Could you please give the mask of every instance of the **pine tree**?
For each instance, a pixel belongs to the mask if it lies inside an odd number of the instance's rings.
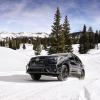
[[[63,30],[59,35],[59,44],[58,49],[58,53],[62,53],[66,52],[65,49],[65,36]]]
[[[91,49],[95,48],[95,43],[94,39],[95,37],[92,27],[89,27],[88,32],[89,44],[89,48]]]
[[[92,27],[89,27],[88,32],[93,32],[93,31]]]
[[[46,50],[47,49],[47,45],[49,44],[47,44],[48,40],[47,42],[47,37],[46,37],[42,39],[43,48]]]
[[[61,17],[60,14],[59,8],[57,8],[56,13],[54,17],[54,22],[52,28],[52,32],[50,36],[50,42],[51,48],[50,46],[49,52],[50,54],[55,53],[59,53],[60,51],[59,47],[60,49],[59,44],[59,38],[61,37],[59,37],[62,31],[62,28],[60,22]]]
[[[56,13],[54,17],[54,22],[52,28],[52,32],[50,36],[50,46],[51,46],[49,50],[49,52],[50,54],[55,53],[59,53],[63,52],[64,47],[63,46],[63,38],[62,27],[60,23],[61,16],[60,15],[60,11],[58,7]]]
[[[32,42],[33,46],[33,50],[36,50],[36,42],[38,41],[35,40]]]
[[[5,47],[5,41],[1,41],[1,46]]]
[[[17,49],[21,48],[20,47],[20,40],[18,40],[17,43]]]
[[[96,30],[95,37],[94,42],[95,40],[95,44],[98,50],[99,37],[99,33],[98,30]]]
[[[69,35],[70,31],[70,25],[68,21],[67,17],[66,15],[63,25],[63,30],[62,30],[64,34],[65,40],[64,39],[65,43],[65,51],[68,52],[72,52],[72,41]]]
[[[42,50],[41,45],[41,39],[38,37],[37,36],[36,43],[36,50],[35,54],[37,55],[41,55],[40,54]]]
[[[36,49],[35,55],[36,53],[36,55],[40,55],[41,51],[42,51],[41,44],[39,44]]]
[[[12,48],[12,42],[13,41],[9,40],[9,48]]]
[[[89,48],[88,36],[86,30],[86,25],[84,25],[83,30],[80,36],[79,43],[79,53],[83,54],[88,52]]]
[[[13,38],[11,42],[12,44],[12,49],[16,50],[16,40],[14,39]]]
[[[100,29],[99,31],[99,44],[100,42]]]
[[[26,49],[25,43],[23,43],[23,49]]]

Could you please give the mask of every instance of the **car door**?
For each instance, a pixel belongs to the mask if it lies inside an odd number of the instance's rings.
[[[69,58],[70,66],[70,72],[73,73],[73,74],[77,72],[77,68],[78,64],[75,60],[74,56],[72,56]]]
[[[80,74],[81,73],[82,63],[78,57],[76,56],[74,56],[75,61],[77,66],[76,65],[77,74]]]

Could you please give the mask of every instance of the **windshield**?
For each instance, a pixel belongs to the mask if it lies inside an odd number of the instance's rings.
[[[57,57],[53,56],[44,56],[42,57],[35,57],[31,59],[31,62],[35,64],[55,64],[57,61]]]
[[[31,62],[35,64],[43,64],[44,63],[45,57],[35,57],[31,59]]]
[[[57,63],[57,57],[53,56],[54,57],[49,57],[46,59],[46,63],[50,64],[54,64]]]

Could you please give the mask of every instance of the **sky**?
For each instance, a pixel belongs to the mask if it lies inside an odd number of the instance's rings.
[[[56,11],[56,8],[59,7],[61,15],[61,23],[63,23],[66,15],[68,16],[68,19],[70,24],[70,28],[71,28],[70,32],[74,32],[81,31],[83,27],[84,24],[86,24],[88,28],[89,26],[93,27],[93,29],[94,31],[98,29],[99,31],[100,27],[100,10],[99,12],[100,6],[100,1],[98,0],[0,0],[0,33],[1,31],[14,32],[42,32],[51,33],[51,27],[53,24],[54,19],[54,15]]]

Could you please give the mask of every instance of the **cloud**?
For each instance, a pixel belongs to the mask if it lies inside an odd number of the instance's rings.
[[[63,22],[66,15],[68,15],[68,17],[70,24],[71,28],[71,32],[76,31],[77,31],[81,30],[84,24],[88,25],[86,26],[92,26],[96,29],[99,29],[100,27],[98,26],[100,23],[100,13],[99,15],[100,3],[99,4],[98,0],[91,0],[91,2],[90,2],[87,0],[81,1],[83,0],[0,0],[0,31],[3,31],[3,29],[9,31],[14,31],[18,32],[23,31],[28,31],[37,32],[41,31],[50,33],[51,31],[51,25],[53,24],[54,16],[56,9],[57,6],[59,6],[61,12],[62,20],[61,22]]]
[[[53,12],[53,9],[52,9],[46,5],[43,5],[39,7],[34,9],[30,9],[30,10],[24,7],[28,6],[27,5],[27,2],[24,1],[24,2],[13,4],[13,6],[12,6],[12,3],[10,8],[6,5],[6,8],[5,8],[1,10],[6,12],[4,12],[2,15],[0,14],[3,22],[4,20],[4,22],[2,25],[8,28],[8,29],[5,30],[9,30],[7,31],[11,30],[11,26],[12,27],[13,32],[15,28],[13,28],[15,26],[17,31],[32,31],[34,32],[39,31],[50,32],[51,24],[54,10]],[[7,8],[9,8],[9,10],[8,11],[5,11]],[[1,9],[3,5],[4,7],[4,3],[1,7]],[[5,26],[4,23],[7,24]],[[14,7],[14,8],[12,7],[15,6]]]
[[[91,0],[91,2],[87,0],[82,1],[80,0],[80,3],[79,0],[76,0],[76,2],[73,8],[74,9],[69,10],[69,16],[71,27],[72,31],[71,29],[72,32],[77,31],[83,30],[82,29],[84,24],[88,25],[87,26],[87,27],[92,26],[94,30],[94,31],[98,29],[99,31],[100,27],[99,25],[100,23],[100,15],[99,11],[100,7],[100,4],[98,0]]]

